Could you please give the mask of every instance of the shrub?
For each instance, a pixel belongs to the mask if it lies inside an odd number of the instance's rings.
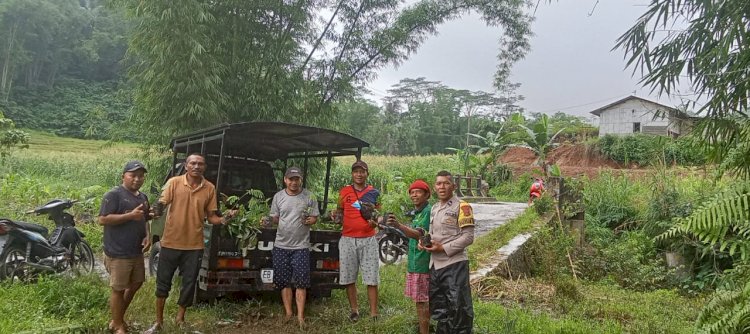
[[[534,208],[538,215],[543,215],[552,209],[555,204],[553,199],[549,193],[545,193],[543,196],[537,199],[533,202]]]
[[[490,196],[502,201],[519,202],[526,202],[529,197],[529,191],[533,178],[532,174],[526,172],[514,179],[511,179],[501,183],[491,188],[489,192]]]
[[[722,290],[713,295],[711,299],[701,312],[696,323],[697,331],[703,333],[717,334],[722,333],[747,333],[750,329],[750,282],[747,282],[744,287],[732,290]]]
[[[586,214],[586,218],[587,225],[594,224],[614,229],[638,220],[641,199],[645,189],[638,183],[632,183],[624,176],[615,176],[610,173],[603,173],[599,178],[590,181],[584,186],[583,197]]]
[[[507,182],[511,180],[513,175],[511,168],[506,164],[497,164],[492,166],[489,174],[486,181],[491,185],[498,185],[502,183]]]
[[[601,153],[605,156],[620,163],[627,164],[634,163],[643,166],[651,164],[656,158],[663,157],[665,161],[671,164],[686,165],[697,165],[705,163],[705,156],[695,139],[688,137],[683,137],[676,139],[672,139],[667,137],[641,134],[623,136],[607,135],[599,139],[598,146]]]
[[[544,226],[527,242],[525,254],[529,262],[530,272],[532,276],[539,277],[549,281],[553,281],[573,277],[572,269],[567,255],[571,249],[574,241],[572,237],[566,233],[562,232],[558,229],[554,229],[548,226]]]
[[[581,276],[590,280],[610,279],[625,288],[641,291],[648,291],[663,288],[671,288],[678,285],[678,280],[665,266],[664,260],[658,255],[653,240],[640,231],[625,231],[619,235],[615,235],[611,230],[595,226],[587,227],[587,231],[590,241],[590,248],[579,254]]]
[[[584,299],[577,284],[573,279],[569,278],[559,278],[554,281],[555,291],[556,296],[560,296],[577,301]]]

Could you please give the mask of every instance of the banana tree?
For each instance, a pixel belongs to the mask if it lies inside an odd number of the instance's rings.
[[[461,174],[468,176],[479,174],[478,172],[482,163],[482,159],[476,154],[472,152],[472,147],[464,149],[449,147],[445,149],[455,153],[454,157],[450,158],[454,161],[457,162],[462,169],[460,170]]]
[[[560,129],[554,133],[549,118],[546,114],[542,114],[540,118],[530,127],[523,125],[523,116],[520,114],[514,114],[512,117],[513,122],[517,124],[518,129],[516,133],[519,139],[518,143],[507,145],[511,147],[522,147],[530,150],[535,154],[536,158],[535,164],[541,167],[546,177],[550,175],[547,160],[548,153],[558,145],[555,141],[559,134],[563,132],[565,128]]]
[[[506,125],[510,123],[509,121],[505,121],[497,132],[488,131],[485,136],[477,134],[469,133],[469,135],[479,140],[479,144],[471,145],[469,146],[475,150],[476,162],[478,165],[478,174],[484,179],[486,179],[486,173],[489,167],[495,163],[497,159],[513,140],[513,133],[506,130]]]

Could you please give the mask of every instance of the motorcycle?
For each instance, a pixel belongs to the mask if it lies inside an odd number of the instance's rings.
[[[403,256],[408,253],[409,238],[399,229],[386,224],[379,224],[380,229],[382,232],[379,242],[379,259],[385,264],[392,264],[398,261]]]
[[[40,274],[71,272],[77,275],[90,274],[94,269],[94,256],[91,248],[84,238],[84,234],[75,228],[75,221],[72,215],[66,212],[76,201],[56,199],[25,213],[41,215],[45,214],[55,223],[55,227],[51,234],[45,226],[19,221],[14,221],[7,219],[0,219],[0,279],[9,279],[13,282],[27,282],[35,280]]]

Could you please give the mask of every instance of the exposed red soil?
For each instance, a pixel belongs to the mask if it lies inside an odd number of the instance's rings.
[[[547,160],[548,164],[557,164],[560,168],[564,176],[579,176],[586,175],[590,177],[596,177],[602,170],[620,170],[628,174],[644,174],[646,171],[635,166],[622,166],[616,162],[600,155],[595,149],[588,149],[584,144],[564,144],[554,149],[548,156]],[[534,164],[536,160],[534,153],[526,148],[514,147],[508,150],[499,158],[500,162],[510,165],[516,175],[533,170],[542,171],[539,167]]]

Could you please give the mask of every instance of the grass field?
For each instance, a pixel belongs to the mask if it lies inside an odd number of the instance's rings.
[[[531,279],[523,282],[498,281],[494,286],[502,295],[481,299],[475,295],[475,333],[683,333],[689,331],[700,307],[701,299],[687,298],[671,291],[636,292],[620,288],[614,284],[579,282],[573,283],[583,297],[572,298],[568,295],[553,292],[541,298],[542,291],[555,291],[548,283]],[[145,153],[139,145],[60,138],[33,131],[30,149],[15,152],[0,167],[0,217],[47,223],[42,217],[24,216],[20,213],[54,198],[74,198],[82,201],[73,211],[81,221],[79,226],[97,251],[101,251],[101,228],[92,222],[102,194],[118,183],[122,166],[126,161],[135,158],[142,159],[152,169],[148,179],[159,179],[168,156],[157,153]],[[48,277],[33,285],[0,285],[0,333],[30,332],[103,332],[108,320],[108,290],[106,281],[98,276],[74,279]],[[405,265],[382,267],[379,298],[381,317],[376,323],[366,319],[364,289],[360,288],[360,307],[364,320],[352,325],[346,318],[348,305],[343,291],[334,291],[332,298],[312,300],[308,309],[309,333],[414,333],[416,319],[413,304],[403,296]],[[188,320],[196,330],[205,333],[294,333],[295,329],[278,324],[281,307],[277,297],[272,296],[249,300],[222,299],[215,305],[200,305],[189,310]],[[414,157],[364,156],[370,166],[373,183],[392,196],[390,205],[396,206],[403,199],[408,182],[415,178],[431,179],[437,170],[456,168],[449,156]],[[474,266],[488,258],[505,242],[518,233],[529,230],[537,217],[530,212],[477,240],[468,251]],[[154,280],[150,277],[134,300],[127,317],[136,330],[145,329],[153,320]],[[333,176],[335,186],[348,183],[348,167],[354,160],[341,158]],[[166,318],[170,319],[176,312],[174,292],[167,303]],[[529,285],[520,298],[507,298],[521,283]],[[167,333],[180,332],[172,328]]]

